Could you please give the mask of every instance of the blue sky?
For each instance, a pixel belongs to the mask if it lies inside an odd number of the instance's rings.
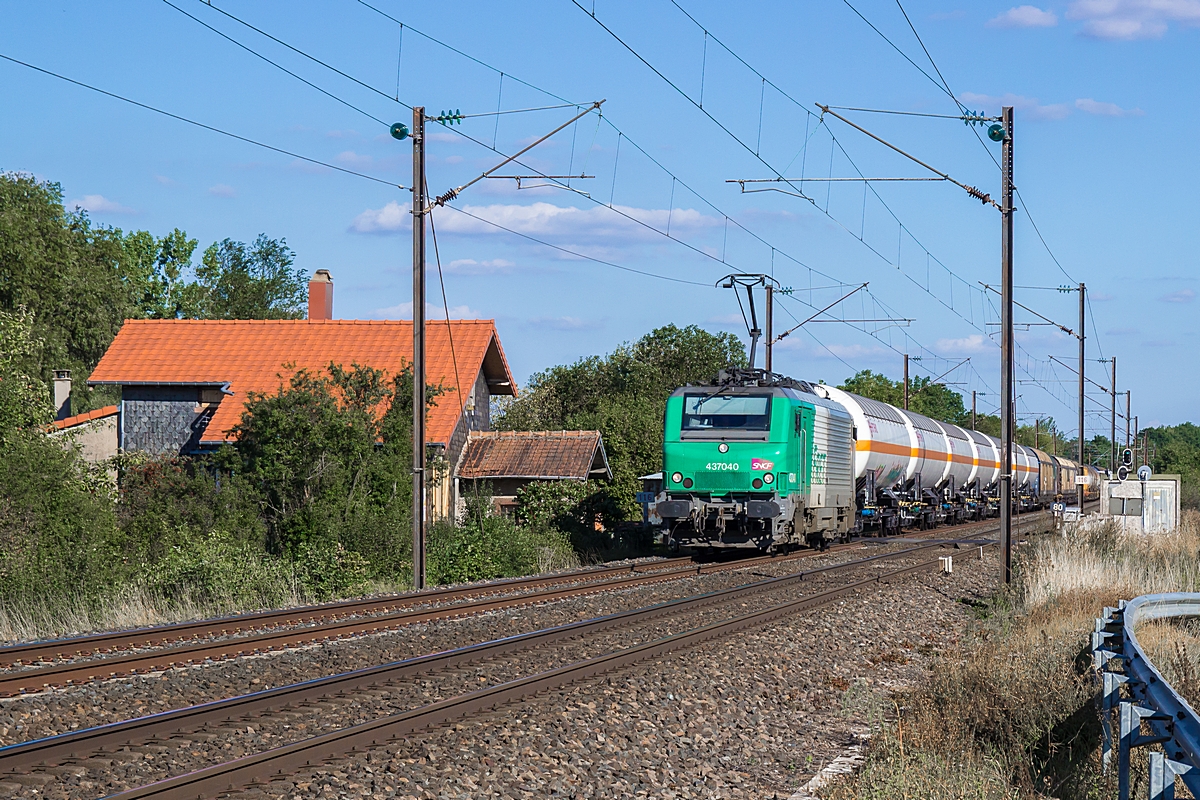
[[[434,217],[451,316],[494,318],[518,381],[548,366],[603,352],[669,322],[746,334],[733,294],[711,285],[729,271],[768,272],[794,291],[780,303],[776,327],[789,327],[867,281],[870,287],[830,310],[841,318],[904,322],[812,323],[778,344],[775,367],[797,377],[835,382],[867,367],[898,378],[904,351],[919,357],[913,373],[936,376],[970,357],[946,379],[994,411],[999,380],[994,301],[980,284],[999,281],[999,214],[946,182],[746,184],[780,191],[742,193],[732,179],[929,176],[922,169],[816,109],[814,103],[936,114],[959,114],[896,3],[889,0],[729,3],[658,0],[624,3],[558,0],[517,3],[279,2],[215,1],[230,17],[197,0],[158,1],[107,3],[5,2],[0,53],[215,127],[383,181],[366,180],[190,126],[7,62],[0,62],[0,168],[54,180],[99,223],[162,234],[178,226],[201,241],[285,236],[305,270],[330,269],[336,282],[336,317],[399,318],[411,313],[411,252],[407,214],[411,173],[410,144],[389,138],[385,123],[412,120],[405,103],[478,115],[451,129],[431,125],[427,180],[434,195],[463,184],[532,141],[571,118],[571,107],[496,116],[493,112],[605,100],[602,117],[590,114],[499,173],[578,175],[569,189],[503,179],[479,181]],[[1084,280],[1090,289],[1088,374],[1107,387],[1108,368],[1093,359],[1118,356],[1118,389],[1130,388],[1142,425],[1197,419],[1192,401],[1200,385],[1185,356],[1197,343],[1194,249],[1197,89],[1194,79],[1200,0],[1073,0],[1042,5],[910,0],[903,6],[954,96],[967,108],[995,115],[1003,103],[1016,107],[1016,285],[1020,302],[1074,328],[1077,297],[1052,288]],[[953,119],[840,112],[966,184],[999,194],[998,146]],[[1043,325],[1020,330],[1019,411],[1024,416],[1052,416],[1073,430],[1075,341]],[[1092,386],[1088,434],[1108,431],[1106,396]],[[202,21],[330,93],[333,99],[201,25]],[[358,84],[240,24],[239,19],[355,78]],[[429,301],[443,312],[434,270]]]

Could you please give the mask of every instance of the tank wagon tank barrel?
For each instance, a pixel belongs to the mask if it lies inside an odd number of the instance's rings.
[[[673,545],[756,548],[767,552],[803,545],[822,547],[860,532],[889,536],[907,527],[931,528],[999,514],[1000,443],[996,438],[822,384],[812,384],[761,370],[724,370],[712,383],[682,387],[668,398],[664,423],[663,488],[656,501],[657,515],[664,520],[664,537]],[[1098,496],[1101,473],[1093,467],[1016,444],[1012,457],[1015,510],[1033,510],[1075,493],[1076,475],[1084,475],[1086,497]]]

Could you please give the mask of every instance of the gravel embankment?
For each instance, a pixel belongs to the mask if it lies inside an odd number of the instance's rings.
[[[288,684],[457,647],[748,583],[763,577],[790,573],[911,547],[908,543],[893,545],[871,545],[813,558],[759,565],[755,569],[727,571],[540,604],[408,626],[391,631],[298,647],[271,653],[200,664],[143,675],[112,679],[0,700],[0,746]]]
[[[490,716],[270,784],[261,791],[271,798],[384,797],[457,798],[623,797],[786,798],[826,763],[839,755],[888,710],[887,692],[922,679],[931,653],[955,644],[964,630],[968,614],[960,599],[980,599],[994,588],[997,562],[991,553],[982,561],[956,558],[954,575],[929,574],[911,577],[760,631],[747,633],[616,675],[580,684]]]
[[[742,796],[754,786],[792,787],[845,744],[866,709],[878,711],[878,691],[920,674],[925,651],[945,645],[960,627],[954,598],[987,585],[992,572],[962,559],[969,551],[959,551],[955,576],[920,576],[864,592],[863,596],[811,614],[807,623],[790,622],[740,636],[599,682],[592,682],[521,706],[498,721],[473,722],[416,739],[412,748],[383,752],[289,783],[288,796],[407,794],[422,784],[434,789],[432,796],[482,796],[496,788],[500,796],[546,795],[571,789],[566,796],[621,796],[641,790],[658,796],[674,785],[680,796]],[[478,667],[433,674],[371,693],[143,747],[63,770],[43,786],[23,785],[20,790],[54,798],[91,797],[383,715],[778,603],[783,592],[746,597],[736,607],[706,610],[482,663]],[[199,668],[173,670],[158,677],[118,683],[135,689],[141,714],[168,708],[187,684],[223,685],[208,673],[233,670],[253,690],[306,677],[282,678],[297,672],[298,658],[322,675],[350,667],[332,667],[351,657],[380,664],[382,652],[407,647],[411,654],[439,649],[434,642],[473,630],[474,640],[504,635],[497,627],[529,629],[661,601],[663,589],[678,597],[747,582],[753,575],[725,573],[601,597],[581,598],[536,609],[539,615],[557,615],[557,621],[530,626],[532,609],[436,623],[402,637],[391,634]],[[33,720],[66,722],[73,713],[96,725],[96,712],[72,695],[98,689],[94,685],[22,699]],[[936,556],[935,550],[916,556],[820,577],[787,591],[786,596],[814,593],[878,571]],[[862,551],[821,558],[826,563],[860,557]],[[767,574],[793,571],[783,563],[755,571]]]

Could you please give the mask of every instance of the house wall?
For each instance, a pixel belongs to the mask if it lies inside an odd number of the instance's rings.
[[[124,386],[122,393],[122,448],[127,451],[137,450],[153,454],[184,454],[199,450],[199,442],[215,407],[200,404],[200,388],[195,386]]]
[[[83,459],[91,463],[98,463],[116,455],[118,451],[118,414],[88,421],[69,428],[51,433],[51,437],[67,440],[77,449]]]
[[[473,408],[468,407],[458,421],[445,452],[450,468],[447,478],[433,493],[431,512],[433,518],[458,517],[461,512],[457,476],[457,469],[470,432],[490,430],[490,412],[491,396],[483,370],[477,374],[471,395]]]

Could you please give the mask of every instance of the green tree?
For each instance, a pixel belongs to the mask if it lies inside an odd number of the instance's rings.
[[[275,240],[261,233],[251,245],[226,239],[207,248],[196,271],[198,283],[198,316],[207,319],[299,319],[304,317],[307,297],[307,276],[304,271],[293,268],[295,254],[282,238]]]
[[[82,411],[91,407],[94,401],[87,391],[85,380],[126,318],[137,314],[123,279],[123,242],[119,231],[93,226],[84,212],[71,212],[63,208],[61,187],[55,183],[39,181],[27,174],[0,174],[0,311],[14,312],[22,305],[34,314],[33,338],[39,343],[30,375],[48,383],[55,369],[71,369],[74,378],[73,407]],[[110,397],[94,398],[100,405]]]
[[[492,424],[502,430],[547,430],[580,429],[601,431],[614,478],[607,491],[619,518],[640,519],[640,507],[634,503],[634,495],[639,489],[638,476],[661,470],[663,417],[667,397],[680,386],[713,379],[721,368],[746,365],[745,349],[739,339],[730,333],[713,334],[694,326],[682,328],[670,324],[645,335],[635,343],[622,345],[606,357],[592,356],[569,365],[553,367],[533,376],[520,398],[503,408]]]
[[[216,461],[219,468],[239,472],[259,494],[269,550],[297,557],[306,548],[340,545],[368,559],[378,576],[396,578],[410,566],[411,476],[412,372],[408,369],[391,378],[375,368],[353,365],[347,369],[331,363],[322,374],[301,369],[282,381],[277,393],[252,394],[235,432],[238,442]],[[431,406],[442,392],[439,386],[426,387]]]
[[[33,336],[34,316],[22,306],[13,313],[0,311],[0,439],[9,431],[24,429],[36,429],[53,419],[54,411],[47,384],[30,374],[36,370],[37,357],[42,343]]]
[[[154,319],[201,318],[202,287],[193,280],[187,280],[193,273],[192,257],[198,242],[177,228],[167,235],[158,239],[147,231],[134,231],[124,237],[123,243],[124,255],[123,278],[135,309],[135,317]]]

